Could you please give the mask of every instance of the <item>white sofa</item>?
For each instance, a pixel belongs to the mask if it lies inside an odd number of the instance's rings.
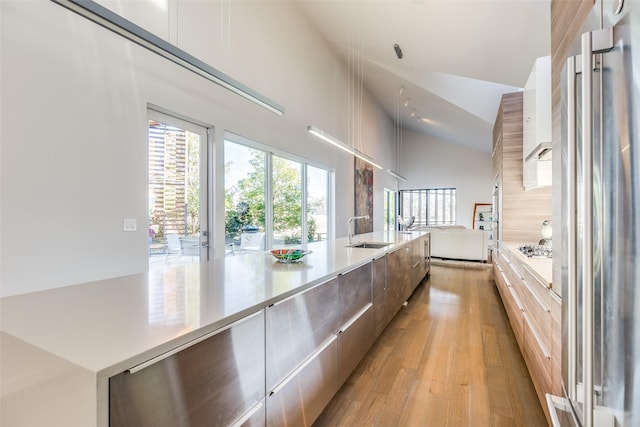
[[[449,259],[481,261],[485,262],[489,260],[488,247],[488,234],[481,230],[467,229],[461,226],[446,226],[444,227],[428,227],[425,229],[431,232],[431,253],[432,257]]]

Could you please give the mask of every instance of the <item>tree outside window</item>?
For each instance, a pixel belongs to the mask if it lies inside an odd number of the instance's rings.
[[[273,212],[273,241],[275,245],[287,245],[300,244],[302,240],[302,229],[303,197],[302,182],[303,170],[307,165],[245,146],[227,141],[225,145],[226,162],[225,167],[225,231],[227,243],[237,241],[243,231],[265,231],[266,217],[265,204],[266,196],[271,201]],[[319,199],[307,203],[308,214],[306,219],[307,241],[317,240],[321,235],[314,213],[321,210],[324,216],[326,201]],[[271,157],[271,195],[265,195],[265,184],[269,178],[266,173],[267,156]],[[318,209],[311,211],[314,206]]]

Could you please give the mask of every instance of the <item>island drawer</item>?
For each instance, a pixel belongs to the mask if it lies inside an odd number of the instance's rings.
[[[373,315],[373,305],[369,304],[353,317],[351,320],[341,327],[338,336],[338,387],[341,387],[349,376],[365,355],[375,340],[374,334]]]
[[[188,345],[109,378],[109,426],[114,427],[134,426],[138,427],[219,426],[231,425],[251,414],[265,396],[264,353],[264,310],[240,320],[203,339],[196,339],[194,345]]]
[[[361,309],[372,302],[372,266],[370,262],[361,266],[351,270],[338,276],[338,291],[339,321],[341,325],[345,323],[355,316]]]
[[[318,348],[319,344],[326,341],[337,333],[339,327],[338,320],[338,279],[334,278],[302,293],[279,302],[266,308],[266,368],[267,390],[270,390],[287,376]]]
[[[320,414],[338,390],[337,379],[337,340],[335,335],[322,346],[287,378],[268,394],[267,398],[266,425],[270,427],[289,426],[310,426]]]

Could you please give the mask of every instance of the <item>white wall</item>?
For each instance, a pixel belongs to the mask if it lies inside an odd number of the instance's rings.
[[[214,187],[215,243],[220,248],[223,237],[222,136],[226,130],[328,166],[335,170],[336,190],[336,236],[346,235],[346,220],[353,212],[353,158],[324,144],[306,132],[306,126],[312,123],[346,142],[347,138],[347,68],[289,2],[223,2],[233,8],[228,16],[218,1],[179,3],[178,20],[167,18],[167,11],[141,15],[156,20],[149,26],[169,35],[174,43],[286,108],[285,116],[278,116],[231,93],[106,30],[48,0],[0,1],[0,83],[2,91],[0,102],[0,297],[145,271],[147,267],[147,107],[150,103],[214,127]],[[363,100],[363,150],[388,167],[392,166],[392,125],[367,92]],[[375,230],[382,229],[382,188],[396,185],[386,173],[375,170]],[[128,233],[122,231],[122,218],[137,218],[138,232]],[[166,22],[178,25],[162,31]],[[113,2],[116,6],[141,2]]]
[[[402,148],[402,174],[407,178],[407,182],[402,182],[401,189],[446,188],[457,188],[457,223],[471,229],[474,203],[492,203],[493,182],[491,154],[469,148],[433,138],[410,131],[404,129]]]

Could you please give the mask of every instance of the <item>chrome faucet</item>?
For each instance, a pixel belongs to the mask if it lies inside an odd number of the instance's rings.
[[[354,234],[353,225],[353,221],[359,219],[369,219],[369,215],[366,215],[362,216],[356,216],[349,218],[348,223],[348,244],[352,244],[354,242],[352,242]]]

